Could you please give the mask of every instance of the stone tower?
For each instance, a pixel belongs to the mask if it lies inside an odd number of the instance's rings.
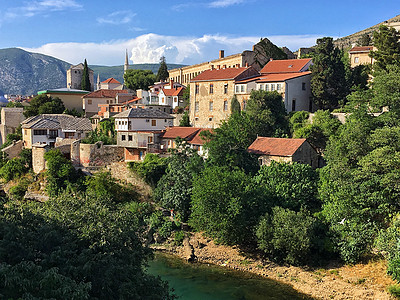
[[[126,49],[126,54],[124,68],[124,75],[129,68],[129,66],[128,53]]]
[[[99,74],[98,72],[97,83],[97,90],[100,90],[101,88],[101,83]]]

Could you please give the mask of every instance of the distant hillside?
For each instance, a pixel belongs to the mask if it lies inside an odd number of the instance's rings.
[[[397,16],[388,20],[382,22],[373,26],[345,37],[340,38],[334,41],[335,45],[339,47],[340,48],[347,48],[352,46],[352,44],[357,43],[361,36],[366,33],[367,34],[371,36],[374,31],[378,30],[378,29],[380,25],[387,25],[391,23],[400,22],[400,15],[397,15]],[[397,27],[396,25],[396,29],[398,29]]]
[[[41,54],[32,53],[16,48],[9,48],[5,49],[0,49],[0,89],[2,93],[9,94],[16,94],[29,95],[34,94],[39,90],[62,87],[66,85],[66,69],[70,67],[70,64],[56,58]]]
[[[32,95],[36,94],[39,90],[52,89],[66,87],[66,71],[70,68],[71,64],[53,57],[41,54],[28,52],[18,48],[8,48],[4,49],[0,49],[0,95],[5,94]],[[102,81],[112,76],[123,83],[123,66],[89,66],[93,69],[95,76],[96,81],[98,73]],[[147,69],[152,70],[156,74],[160,65],[156,63],[154,64],[134,64],[129,67],[133,69]],[[184,65],[172,64],[168,64],[169,69],[180,67]]]
[[[111,77],[115,78],[116,79],[122,83],[123,81],[123,73],[124,67],[123,65],[117,66],[107,66],[89,65],[89,66],[94,72],[95,81],[97,80],[97,76],[99,73],[100,77],[100,80],[103,81]],[[137,69],[150,70],[155,74],[157,74],[159,66],[158,62],[155,64],[136,64],[130,65],[130,69]],[[171,70],[169,69],[179,68],[184,66],[186,65],[174,64],[167,64],[168,69]]]

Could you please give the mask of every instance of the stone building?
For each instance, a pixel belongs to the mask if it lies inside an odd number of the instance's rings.
[[[236,67],[234,68],[230,68],[206,70],[191,80],[190,87],[190,111],[189,115],[191,124],[195,127],[211,128],[218,127],[222,120],[226,119],[231,114],[231,107],[230,109],[231,100],[235,93],[235,83],[238,81],[254,78],[260,74],[252,67]],[[246,101],[248,98],[248,94],[244,95],[239,95],[239,101]]]
[[[91,117],[97,114],[99,110],[99,105],[104,104],[113,104],[124,103],[133,98],[133,94],[128,92],[128,90],[114,90],[102,89],[87,94],[82,97],[82,105],[85,112],[86,117]]]
[[[308,164],[314,168],[317,168],[319,163],[319,156],[315,149],[308,143],[306,139],[273,138],[269,137],[259,137],[248,147],[248,152],[259,156],[259,165],[270,165],[272,160],[273,161],[290,163],[294,162]]]
[[[67,88],[72,89],[79,89],[81,88],[81,84],[84,67],[84,63],[80,63],[80,64],[72,66],[67,70]],[[91,91],[95,90],[94,89],[94,75],[93,70],[89,69],[88,67],[89,73],[89,78],[91,86]]]
[[[112,77],[105,80],[100,83],[100,87],[97,89],[119,90],[125,89],[124,88],[124,87],[119,81]]]
[[[15,133],[17,128],[22,122],[25,118],[23,114],[23,108],[11,108],[5,107],[1,109],[1,114],[0,135],[1,135],[0,140],[1,144],[4,144],[6,141],[6,137],[8,134]]]
[[[363,47],[354,47],[351,49],[349,51],[350,64],[352,68],[353,68],[359,65],[366,64],[372,64],[374,63],[374,59],[369,56],[370,51],[376,51],[377,49],[376,47],[370,46],[365,46]]]

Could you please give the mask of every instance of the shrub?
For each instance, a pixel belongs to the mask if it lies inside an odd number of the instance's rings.
[[[185,235],[184,231],[176,231],[174,237],[174,241],[176,245],[181,245],[185,237]]]
[[[397,298],[400,298],[400,286],[398,285],[391,285],[388,287],[388,291],[389,293]]]
[[[314,234],[314,229],[316,224],[316,220],[303,211],[299,212],[295,212],[281,207],[273,207],[271,215],[267,214],[262,218],[256,230],[259,248],[269,255],[270,257],[279,261],[283,261],[294,265],[304,263],[310,253],[313,246]]]
[[[29,169],[21,158],[16,157],[8,161],[7,162],[0,170],[0,174],[2,178],[3,178],[7,181],[9,181],[20,177],[28,171]]]
[[[162,158],[155,154],[150,153],[145,156],[144,162],[128,162],[128,168],[135,172],[145,180],[149,184],[153,187],[155,187],[160,179],[164,175],[167,166],[167,162],[165,158]]]
[[[173,223],[169,220],[164,220],[164,221],[158,231],[158,232],[162,238],[168,238],[171,234],[173,230]]]
[[[15,185],[10,188],[9,193],[12,199],[18,200],[22,200],[23,199],[26,192],[30,183],[26,178],[24,178],[21,180]]]

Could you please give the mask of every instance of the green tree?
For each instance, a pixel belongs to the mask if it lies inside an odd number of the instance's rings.
[[[143,161],[144,162],[129,162],[128,165],[129,169],[136,173],[140,176],[149,184],[153,187],[156,187],[158,182],[165,173],[167,166],[167,159],[151,153],[147,153]]]
[[[259,248],[269,255],[270,258],[296,265],[304,263],[308,260],[314,246],[316,220],[304,211],[297,212],[287,209],[279,207],[274,207],[271,214],[267,214],[261,219],[256,231]]]
[[[147,90],[149,86],[153,84],[156,80],[156,76],[149,70],[136,70],[130,69],[125,72],[124,76],[124,80],[125,84],[129,89],[136,90],[140,89]]]
[[[85,59],[84,63],[84,67],[82,75],[81,84],[81,89],[85,91],[91,91],[91,86],[89,74],[89,69],[87,64],[87,60]]]
[[[188,111],[185,111],[180,121],[179,126],[182,127],[188,127],[192,126],[190,124],[190,120]]]
[[[315,53],[313,57],[313,64],[310,68],[312,72],[311,79],[311,90],[314,103],[321,109],[332,109],[336,108],[340,105],[344,105],[345,98],[348,94],[348,90],[345,77],[345,69],[342,61],[340,52],[338,48],[334,46],[332,37],[325,37],[324,38],[318,39]]]
[[[365,33],[357,40],[357,45],[360,46],[370,46],[372,41],[371,42],[371,38],[369,34]]]
[[[188,85],[184,90],[182,95],[183,101],[183,106],[186,110],[187,109],[190,107],[190,85]]]
[[[238,113],[242,112],[241,111],[241,107],[239,102],[236,96],[237,95],[234,95],[231,100],[231,114]]]
[[[169,77],[168,66],[167,68],[166,60],[164,56],[163,55],[160,59],[160,66],[157,73],[156,80],[157,81],[166,81]]]
[[[381,69],[375,72],[375,75],[372,87],[373,96],[370,103],[373,106],[378,108],[380,112],[383,107],[387,106],[390,111],[400,112],[400,64],[398,65],[386,65],[384,70]]]
[[[35,97],[30,101],[30,105],[24,108],[24,115],[26,118],[34,116],[41,114],[61,114],[65,111],[65,107],[61,99],[57,97],[54,98],[50,96],[49,98],[46,94],[42,94]]]
[[[228,244],[242,244],[254,240],[251,230],[256,224],[259,216],[264,213],[258,207],[257,198],[253,192],[253,189],[249,188],[251,180],[250,176],[239,170],[230,170],[225,167],[211,166],[205,168],[201,174],[195,177],[193,184],[192,197],[192,212],[189,223],[195,230],[203,231],[220,242]]]
[[[374,71],[386,70],[387,66],[395,64],[396,65],[400,65],[400,54],[399,33],[392,27],[388,27],[384,25],[380,25],[379,30],[373,33],[373,43],[377,50],[370,52],[370,56],[375,59],[374,66]]]
[[[171,157],[169,158],[166,170],[166,174],[161,177],[154,192],[154,196],[156,200],[162,207],[173,210],[181,215],[183,221],[187,221],[190,213],[190,202],[193,185],[193,179],[194,175],[200,172],[203,167],[203,159],[199,156],[195,150],[191,148],[186,142],[179,138],[176,141],[177,145],[176,149],[171,150]]]

